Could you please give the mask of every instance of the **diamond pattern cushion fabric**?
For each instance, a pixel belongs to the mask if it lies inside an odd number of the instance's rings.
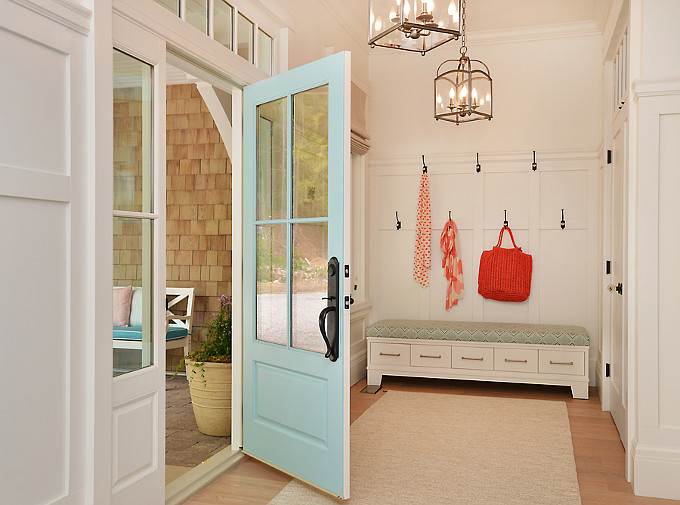
[[[444,340],[474,342],[542,344],[546,345],[589,346],[589,336],[585,328],[577,326],[513,323],[464,322],[456,321],[427,321],[390,319],[379,321],[369,326],[366,330],[366,337],[373,337],[430,340]]]

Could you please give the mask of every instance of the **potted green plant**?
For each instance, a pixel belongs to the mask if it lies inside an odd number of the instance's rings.
[[[207,339],[200,347],[184,358],[194,412],[199,431],[207,435],[218,436],[229,436],[231,431],[231,378],[232,374],[231,353],[232,331],[232,297],[225,295],[219,297],[220,305],[220,310],[209,324],[205,325]]]

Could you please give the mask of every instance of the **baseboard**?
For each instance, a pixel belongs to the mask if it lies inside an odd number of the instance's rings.
[[[353,385],[366,377],[367,355],[365,349],[363,352],[351,356],[350,361],[350,384]]]
[[[641,496],[660,498],[676,500],[680,500],[680,478],[680,448],[671,449],[664,447],[638,444],[633,449],[634,472],[633,485],[635,494]]]

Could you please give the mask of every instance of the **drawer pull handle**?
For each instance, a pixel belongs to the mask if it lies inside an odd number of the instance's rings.
[[[483,357],[479,358],[474,358],[464,357],[464,356],[460,358],[463,360],[470,360],[479,361],[483,361],[484,359]]]
[[[387,356],[396,357],[400,356],[400,353],[395,353],[397,354],[391,353],[386,353],[380,352],[380,356]]]
[[[510,363],[525,363],[529,362],[525,359],[526,360],[519,360],[507,359],[506,357],[505,362]]]
[[[423,358],[428,358],[441,359],[442,356],[440,355],[435,355],[437,356],[431,355],[426,355],[420,354],[420,357]]]
[[[573,366],[574,364],[574,362],[573,361],[569,362],[555,362],[551,360],[548,362],[552,365],[564,365]]]

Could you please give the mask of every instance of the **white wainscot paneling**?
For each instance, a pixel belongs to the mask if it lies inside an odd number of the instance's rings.
[[[0,47],[5,48],[0,53],[0,73],[3,77],[0,96],[0,117],[4,125],[11,125],[12,133],[0,135],[0,166],[37,170],[58,174],[68,174],[69,118],[68,108],[70,100],[69,56],[45,45],[0,28]],[[40,121],[28,120],[40,117]]]
[[[440,229],[440,234],[442,227],[448,219],[450,210],[452,218],[456,223],[457,227],[471,229],[473,225],[474,197],[474,174],[432,174],[430,178],[430,188],[432,219],[432,226]]]
[[[0,306],[10,310],[3,311],[3,343],[4,363],[0,370],[0,379],[3,385],[0,424],[4,435],[0,471],[2,483],[12,483],[3,489],[0,502],[10,504],[35,504],[52,503],[68,493],[68,465],[71,458],[69,440],[69,423],[70,395],[69,370],[71,366],[85,366],[85,363],[70,364],[69,359],[69,240],[70,218],[67,204],[0,196],[0,234],[3,238],[0,250],[0,275],[4,283],[0,294]]]
[[[560,223],[561,219],[561,210],[564,209],[566,225],[565,229],[587,229],[588,188],[588,171],[566,171],[564,172],[540,172],[540,229],[561,229]]]
[[[587,271],[587,230],[563,230],[540,230],[540,258],[534,258],[534,270],[539,269],[539,284],[540,322],[544,324],[561,324],[587,326],[587,300],[586,291],[588,286]]]
[[[678,365],[680,358],[680,338],[678,338],[678,328],[680,324],[680,292],[678,288],[678,279],[680,279],[680,265],[677,259],[677,252],[680,248],[680,236],[675,218],[668,219],[662,217],[659,221],[659,378],[659,427],[675,431],[676,440],[680,443],[680,401],[678,401],[678,385],[680,381],[680,373]],[[663,209],[663,216],[678,216],[680,212],[680,200],[677,194],[680,183],[680,175],[677,164],[680,157],[680,114],[666,114],[659,117],[659,209]]]
[[[414,229],[417,215],[417,209],[420,181],[419,171],[416,166],[414,170],[415,174],[407,176],[380,176],[378,179],[378,198],[379,204],[378,227],[382,230],[396,230],[396,223],[395,210],[399,215],[399,219],[402,223],[402,228]]]
[[[413,265],[415,242],[415,231],[403,229],[399,231],[379,231],[379,251],[378,294],[379,318],[420,319],[419,306],[420,291],[424,289],[413,279]]]
[[[509,225],[512,229],[529,228],[529,204],[530,200],[529,187],[529,177],[537,177],[536,173],[483,173],[484,181],[484,205],[483,216],[484,228],[488,229],[496,227],[500,228],[503,224],[504,218],[504,210],[507,210]]]
[[[535,275],[532,275],[532,281],[531,294],[528,300],[524,302],[502,302],[494,300],[484,299],[484,316],[483,320],[493,322],[529,322],[529,305],[537,297],[536,282]],[[518,229],[513,231],[516,244],[521,247],[523,252],[531,254],[531,249],[529,246],[529,234],[527,230]],[[498,240],[498,235],[503,222],[501,222],[497,230],[484,230],[484,250],[490,250],[495,246]],[[512,247],[512,242],[507,232],[505,232],[502,246],[506,248]],[[537,264],[535,256],[533,259],[533,271],[536,272]]]
[[[461,250],[459,254],[463,263],[464,296],[459,301],[457,305],[447,311],[445,305],[448,281],[445,277],[442,266],[442,254],[440,246],[441,230],[433,229],[432,238],[432,269],[430,277],[429,296],[430,320],[448,320],[469,321],[473,320],[473,300],[477,293],[477,272],[474,272],[472,230],[459,230],[459,245]]]

